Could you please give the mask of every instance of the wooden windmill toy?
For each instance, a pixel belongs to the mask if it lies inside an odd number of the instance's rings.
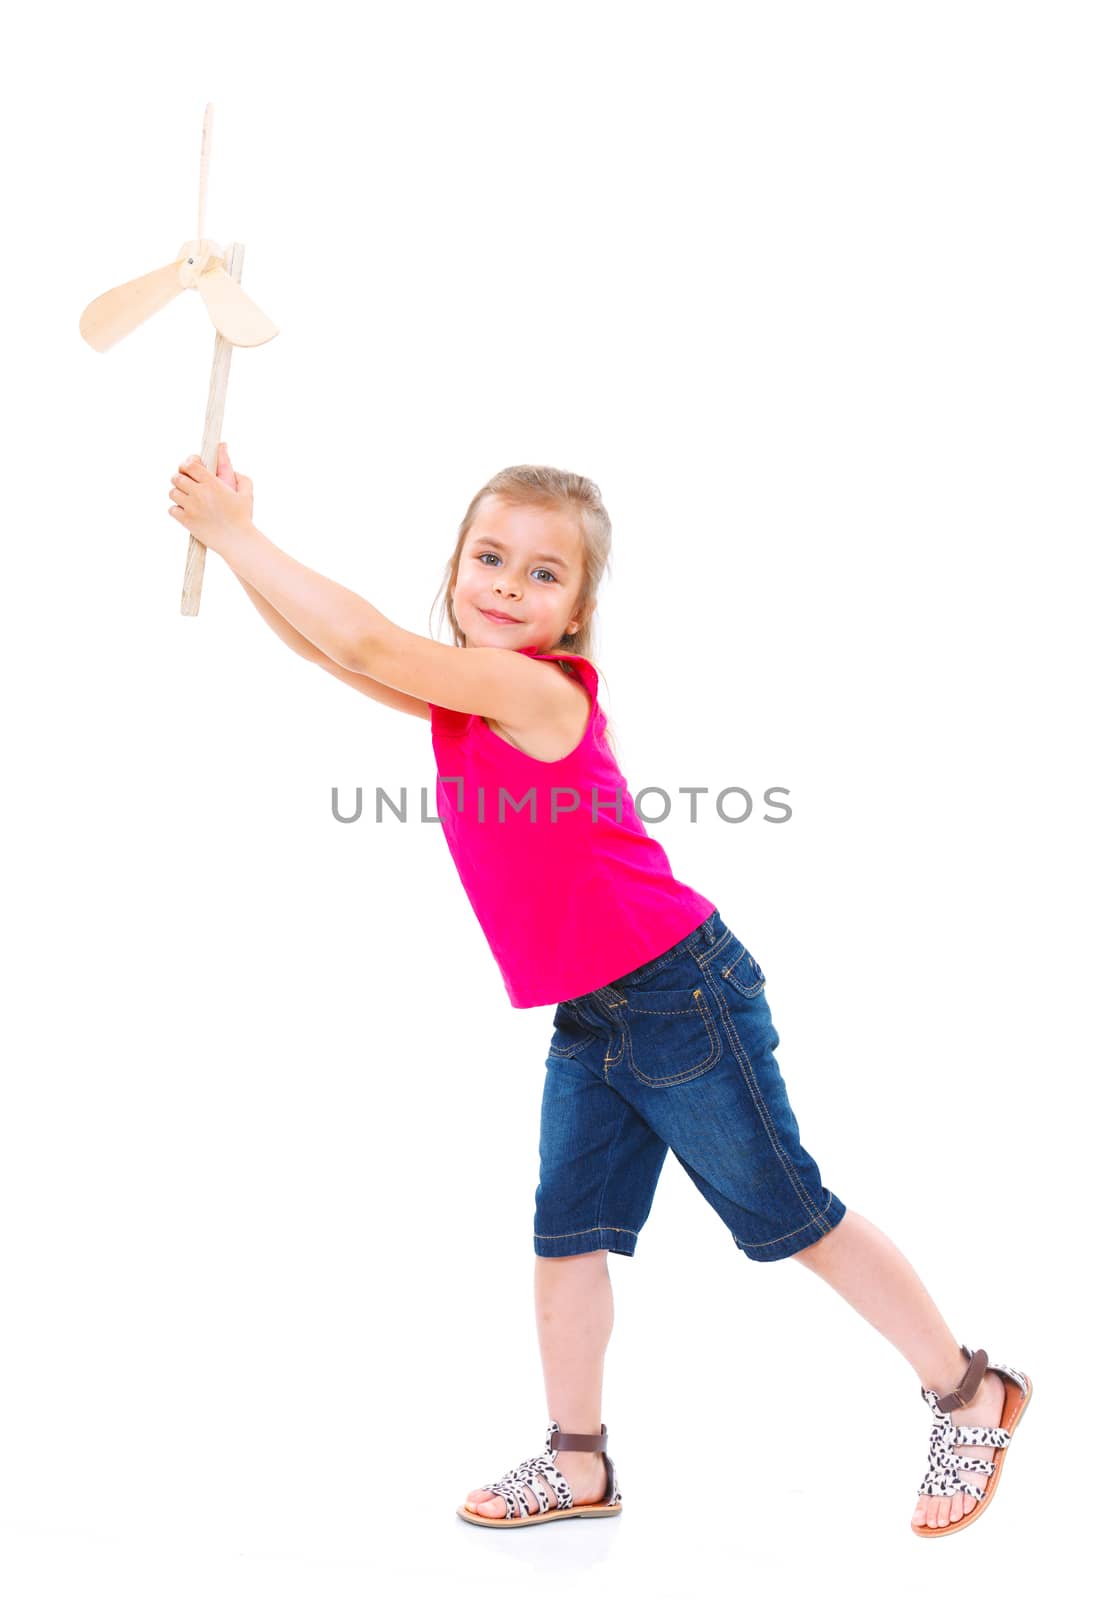
[[[280,330],[240,288],[244,250],[243,243],[232,243],[226,250],[203,234],[213,107],[207,103],[203,122],[197,236],[184,242],[173,262],[103,293],[86,307],[80,319],[80,333],[96,352],[106,351],[186,289],[197,289],[217,331],[200,456],[208,471],[216,472],[218,443],[221,437],[232,346],[255,347],[270,341]],[[181,615],[198,614],[206,547],[190,533],[181,600]]]

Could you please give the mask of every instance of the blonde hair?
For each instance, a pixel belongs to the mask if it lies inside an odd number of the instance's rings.
[[[441,602],[438,626],[447,621],[455,646],[465,647],[467,641],[452,610],[451,595],[456,584],[464,543],[486,499],[491,497],[506,504],[539,506],[569,513],[580,531],[584,575],[572,610],[581,620],[575,632],[565,633],[553,648],[587,657],[598,671],[595,620],[598,590],[606,571],[610,571],[612,527],[597,484],[586,477],[555,468],[535,465],[522,465],[503,468],[476,492],[458,529],[456,544],[446,566],[444,578],[430,612]],[[617,747],[609,725],[605,734],[615,755]],[[558,665],[569,676],[577,674],[564,660]]]

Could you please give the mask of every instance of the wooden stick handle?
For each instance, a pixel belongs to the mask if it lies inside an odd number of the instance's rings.
[[[203,125],[200,168],[197,240],[204,239],[204,216],[206,203],[213,118],[213,103],[207,103],[203,118]]]
[[[226,394],[233,345],[218,332],[215,343],[201,451],[202,462],[210,472],[216,473],[218,447],[221,439]],[[181,599],[181,615],[198,615],[206,551],[206,546],[190,534]],[[241,281],[244,252],[243,243],[233,243],[227,250],[224,261],[225,270],[236,283]]]

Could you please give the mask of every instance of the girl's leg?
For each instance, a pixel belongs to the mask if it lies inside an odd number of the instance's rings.
[[[558,1421],[563,1432],[595,1434],[600,1433],[605,1350],[613,1327],[614,1307],[607,1260],[609,1252],[604,1249],[576,1256],[535,1258],[535,1290],[536,1318],[549,1418]],[[607,1478],[601,1454],[558,1451],[555,1464],[568,1481],[576,1503],[593,1502],[603,1497]],[[467,1508],[503,1518],[506,1508],[503,1498],[479,1488],[466,1499]],[[538,1510],[537,1497],[526,1489],[530,1510]]]
[[[614,1320],[614,1303],[608,1267],[608,1250],[602,1249],[587,1254],[558,1258],[535,1257],[536,1320],[549,1417],[559,1421],[564,1432],[596,1434],[601,1429],[604,1359]],[[584,1452],[570,1452],[574,1469],[590,1459]],[[565,1473],[564,1454],[558,1453],[558,1467]]]
[[[914,1269],[895,1245],[866,1218],[849,1209],[834,1229],[792,1257],[822,1277],[909,1360],[923,1387],[945,1394],[958,1384],[967,1366],[958,1343]],[[1002,1413],[1004,1394],[1002,1377],[989,1370],[971,1404],[950,1414],[955,1426],[998,1426]],[[968,1494],[951,1497],[918,1496],[913,1524],[941,1525],[958,1520],[978,1503]],[[994,1452],[992,1446],[965,1446],[961,1453],[990,1460]],[[962,1481],[986,1484],[984,1475],[960,1470]]]

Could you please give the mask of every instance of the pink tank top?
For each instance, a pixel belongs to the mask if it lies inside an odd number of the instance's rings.
[[[606,719],[597,699],[598,675],[587,657],[565,656],[592,698],[591,714],[581,741],[568,756],[551,763],[529,756],[491,730],[481,716],[431,705],[432,742],[437,761],[437,811],[461,881],[497,962],[513,1008],[527,1008],[575,998],[612,981],[666,951],[703,922],[716,908],[713,902],[674,877],[664,848],[648,835],[604,734]],[[542,661],[559,661],[559,655],[530,646],[520,650]]]

